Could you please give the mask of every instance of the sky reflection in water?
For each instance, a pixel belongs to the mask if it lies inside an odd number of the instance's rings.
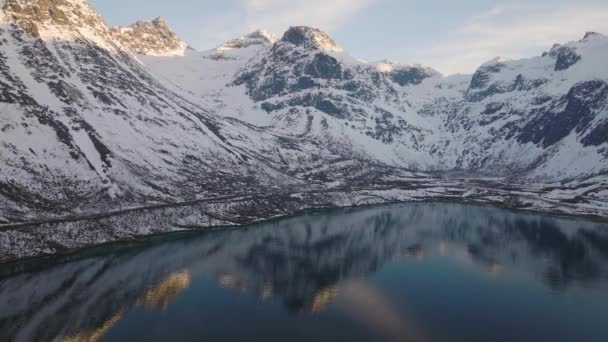
[[[378,341],[563,340],[608,341],[608,329],[603,321],[608,313],[608,225],[584,221],[520,213],[495,208],[437,203],[398,205],[372,208],[323,211],[243,229],[156,238],[135,246],[115,245],[85,252],[75,257],[61,258],[0,279],[0,341],[199,341],[204,340],[333,341],[337,338],[355,341]]]

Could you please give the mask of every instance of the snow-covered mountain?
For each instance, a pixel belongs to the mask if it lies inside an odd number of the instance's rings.
[[[275,141],[275,137],[240,123],[223,120],[210,110],[189,102],[152,77],[132,54],[122,49],[102,20],[85,1],[70,0],[47,2],[11,0],[4,3],[0,32],[0,95],[0,130],[2,170],[0,177],[0,199],[3,216],[7,214],[33,218],[40,212],[78,212],[79,208],[97,211],[114,199],[132,204],[159,200],[166,201],[192,199],[229,189],[241,191],[264,188],[259,180],[290,182],[270,167],[260,163],[237,145],[276,145],[272,142],[260,143],[267,138]]]
[[[316,29],[295,26],[274,44],[268,43],[246,51],[230,52],[212,63],[200,62],[183,69],[183,60],[150,57],[142,58],[147,67],[204,100],[212,93],[219,114],[269,126],[279,134],[302,135],[349,145],[359,156],[390,165],[425,171],[467,170],[490,175],[559,180],[603,173],[608,168],[606,144],[607,103],[605,90],[608,70],[603,62],[608,56],[608,38],[598,33],[587,33],[581,41],[555,46],[543,56],[517,61],[498,58],[484,64],[472,75],[443,76],[429,67],[404,65],[389,61],[366,63],[349,56],[328,36]],[[222,71],[221,77],[214,75],[212,83],[205,77],[210,69]],[[200,82],[184,79],[183,74],[196,74]]]
[[[188,47],[161,18],[127,27],[110,28],[85,0],[0,0],[0,223],[95,213],[160,203],[173,203],[219,196],[314,191],[401,187],[412,188],[411,177],[431,179],[455,176],[519,184],[503,188],[521,189],[531,182],[547,184],[547,192],[563,188],[564,203],[590,208],[592,214],[605,215],[608,184],[608,43],[608,37],[590,32],[581,41],[555,46],[542,56],[521,60],[495,59],[481,66],[473,75],[444,76],[432,68],[387,61],[369,63],[350,56],[326,33],[310,27],[291,27],[280,39],[267,31],[257,31],[230,41],[210,51],[199,52]],[[437,196],[450,195],[439,190]]]

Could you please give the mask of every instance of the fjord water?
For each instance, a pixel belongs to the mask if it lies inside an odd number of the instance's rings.
[[[136,243],[105,246],[67,257],[4,266],[0,280],[0,341],[282,341],[608,341],[608,224],[517,212],[496,208],[443,203],[427,203],[311,212],[295,217],[239,229],[169,235]]]

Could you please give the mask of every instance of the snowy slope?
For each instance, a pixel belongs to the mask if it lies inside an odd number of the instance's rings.
[[[449,149],[445,153],[459,155],[458,163],[470,168],[485,168],[493,171],[491,165],[500,168],[507,168],[512,172],[525,172],[543,178],[561,179],[605,172],[608,166],[606,150],[608,139],[606,124],[608,117],[608,69],[605,63],[608,58],[608,38],[600,34],[588,33],[584,39],[561,46],[556,46],[542,56],[518,61],[494,60],[485,64],[474,74],[463,101],[463,107],[460,112],[447,120],[447,127],[455,133],[455,139],[464,145]],[[469,151],[464,155],[461,150]]]
[[[200,52],[190,49],[186,51],[184,56],[158,56],[147,54],[138,54],[137,58],[159,79],[188,95],[195,101],[207,105],[215,105],[221,115],[238,118],[261,127],[268,124],[267,115],[250,115],[250,109],[255,104],[244,93],[243,89],[235,89],[228,87],[237,72],[241,70],[254,57],[271,48],[277,38],[265,31],[257,31],[245,36],[234,39],[221,46],[208,51]],[[222,105],[229,102],[230,108]]]
[[[159,201],[179,201],[216,194],[220,191],[245,191],[252,188],[259,189],[286,176],[273,176],[273,167],[260,163],[229,141],[235,135],[246,141],[243,146],[258,146],[266,139],[270,145],[273,138],[240,123],[220,122],[215,114],[180,97],[152,78],[130,54],[123,51],[110,38],[109,31],[99,16],[83,17],[82,13],[91,10],[85,2],[73,1],[57,2],[51,12],[63,19],[59,25],[50,18],[31,17],[30,13],[39,13],[24,2],[8,1],[4,8],[5,22],[1,27],[0,66],[0,87],[2,115],[0,119],[0,158],[3,164],[0,179],[0,199],[6,212],[34,218],[37,212],[89,209],[100,210],[117,198],[125,205]],[[15,26],[8,25],[14,17],[20,17]],[[32,36],[27,29],[35,26],[37,34]]]
[[[601,34],[589,33],[580,41],[554,47],[543,56],[517,61],[497,58],[482,65],[475,74],[445,77],[428,67],[406,65],[389,61],[366,63],[348,55],[327,35],[314,28],[293,27],[273,44],[269,41],[261,47],[230,50],[221,58],[206,58],[219,55],[217,51],[194,54],[185,58],[141,57],[146,67],[215,108],[220,115],[236,117],[284,135],[306,136],[332,144],[342,144],[361,157],[394,166],[426,171],[465,170],[479,174],[558,180],[604,173],[608,167],[606,159],[606,95],[604,87],[608,74],[605,62],[608,52],[608,39]],[[575,123],[582,112],[588,112],[588,118]]]
[[[407,110],[399,99],[396,89],[401,89],[408,81],[418,83],[429,77],[439,77],[438,73],[429,68],[397,66],[391,71],[377,70],[376,66],[358,60],[345,53],[325,34],[315,29],[296,27],[287,32],[282,39],[276,42],[270,38],[260,45],[246,44],[242,47],[227,49],[223,47],[203,53],[189,52],[185,58],[171,58],[151,56],[139,56],[140,60],[154,73],[195,97],[197,101],[212,105],[220,115],[234,117],[268,129],[278,134],[296,137],[305,136],[330,146],[344,146],[348,152],[363,158],[399,166],[415,167],[431,163],[427,153],[420,153],[411,144],[429,128],[425,121],[414,113],[414,117],[406,119],[401,113]]]
[[[543,56],[517,61],[497,58],[481,66],[474,75],[443,76],[432,68],[387,61],[370,63],[353,58],[322,30],[302,26],[289,29],[280,39],[265,31],[256,31],[208,51],[199,52],[187,47],[162,19],[138,23],[130,27],[110,28],[85,0],[7,0],[0,3],[0,223],[101,212],[160,203],[172,203],[221,196],[334,189],[353,191],[375,187],[407,186],[414,178],[459,177],[495,180],[505,178],[522,186],[531,182],[563,186],[554,196],[589,207],[595,212],[602,206],[608,171],[608,37],[590,32],[583,40],[554,47]],[[448,195],[455,190],[444,187],[435,194]]]

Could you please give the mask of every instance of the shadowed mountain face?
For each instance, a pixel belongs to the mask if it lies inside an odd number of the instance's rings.
[[[166,310],[177,296],[198,284],[211,282],[223,287],[267,299],[272,298],[292,313],[322,312],[336,300],[343,301],[351,297],[340,297],[341,290],[348,292],[351,282],[371,277],[386,266],[408,260],[416,260],[433,272],[433,260],[444,259],[458,269],[462,267],[481,274],[504,274],[505,281],[516,273],[532,284],[566,295],[581,288],[607,289],[608,283],[608,237],[606,225],[513,212],[494,208],[449,204],[416,204],[364,209],[335,210],[312,213],[274,223],[261,224],[245,230],[221,231],[155,239],[141,245],[116,245],[65,258],[4,267],[0,284],[0,339],[10,341],[62,341],[61,337],[103,335],[133,309]],[[153,216],[131,220],[130,225],[150,226]],[[185,208],[181,215],[187,217],[189,212]]]

